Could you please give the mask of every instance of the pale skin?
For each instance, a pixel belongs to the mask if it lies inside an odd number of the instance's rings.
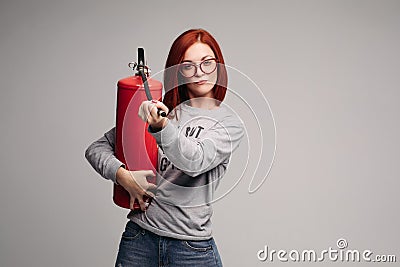
[[[116,177],[116,181],[128,191],[130,195],[130,208],[133,209],[133,204],[137,198],[140,205],[141,210],[144,211],[147,209],[147,205],[143,198],[146,197],[154,197],[152,191],[156,189],[156,185],[147,182],[146,177],[154,177],[155,174],[151,170],[129,171],[122,167],[117,170]],[[214,95],[212,90],[217,80],[217,70],[210,74],[205,74],[198,67],[195,76],[186,79],[186,85],[190,101],[190,105],[194,107],[206,109],[214,109],[218,108]],[[168,114],[169,110],[161,101],[143,101],[139,109],[139,117],[150,125],[154,131],[160,130],[166,126],[168,122],[168,118],[159,116],[156,109],[158,108],[164,111]],[[196,63],[200,63],[202,60],[215,57],[215,55],[211,48],[206,44],[198,42],[189,47],[186,51],[184,55],[183,61],[188,61]],[[207,82],[203,84],[195,83],[202,80],[206,80]]]

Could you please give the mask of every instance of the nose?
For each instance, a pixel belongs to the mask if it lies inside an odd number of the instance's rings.
[[[195,75],[196,77],[200,77],[204,75],[204,73],[201,69],[200,66],[198,66],[196,67],[196,71]]]

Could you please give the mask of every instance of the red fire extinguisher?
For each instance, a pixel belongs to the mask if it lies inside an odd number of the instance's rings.
[[[136,75],[119,80],[117,86],[116,131],[115,155],[120,161],[124,163],[127,169],[132,171],[137,170],[152,170],[155,174],[157,173],[158,153],[158,149],[157,144],[154,138],[147,130],[148,125],[138,117],[138,111],[139,107],[143,101],[152,99],[152,95],[156,99],[161,100],[162,90],[162,83],[149,77],[149,69],[145,64],[143,48],[138,48],[138,63],[130,63],[129,65],[133,70],[137,69]],[[130,197],[129,193],[120,185],[114,184],[113,199],[114,203],[121,207],[129,209]],[[141,209],[137,200],[134,205],[134,209]],[[155,183],[155,178],[148,182]],[[163,112],[162,116],[167,115]]]

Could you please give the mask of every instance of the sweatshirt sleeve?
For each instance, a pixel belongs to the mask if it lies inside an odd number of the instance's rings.
[[[157,142],[161,147],[168,159],[178,168],[188,175],[194,177],[206,172],[214,168],[230,158],[231,154],[239,145],[241,140],[244,135],[244,127],[240,120],[233,117],[229,117],[221,121],[216,122],[214,126],[208,130],[206,134],[200,139],[195,139],[187,138],[174,124],[169,121],[163,129],[156,132],[152,131],[151,127],[148,128],[149,132],[154,136]]]
[[[88,161],[93,168],[104,178],[112,181],[116,184],[116,173],[120,166],[125,167],[123,163],[115,157],[114,153],[115,145],[115,127],[113,127],[100,138],[89,145],[85,152],[85,156]]]

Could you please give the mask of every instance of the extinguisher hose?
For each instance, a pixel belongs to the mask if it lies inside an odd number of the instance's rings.
[[[153,99],[152,98],[148,84],[147,78],[142,67],[139,67],[139,64],[138,66],[138,71],[141,76],[145,90],[145,91],[147,98],[149,101]],[[166,117],[166,112],[160,109],[158,109],[157,113],[159,116]]]
[[[148,68],[145,64],[144,48],[140,47],[138,49],[138,63],[136,66],[139,74],[140,74],[144,86],[147,99],[151,102],[152,98],[148,84],[147,78],[144,69],[148,70]],[[157,113],[159,116],[166,117],[166,112],[160,109],[158,109]]]

